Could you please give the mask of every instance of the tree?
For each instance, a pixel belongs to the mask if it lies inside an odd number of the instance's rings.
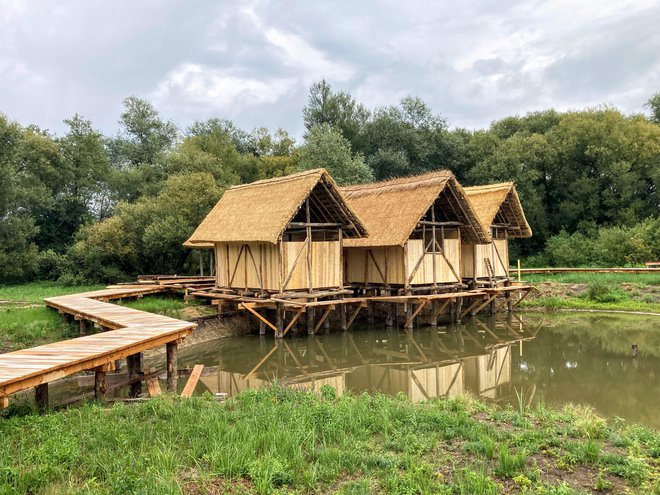
[[[132,95],[123,101],[124,109],[119,122],[121,131],[118,136],[110,140],[109,146],[114,163],[121,167],[136,166],[140,164],[155,164],[161,159],[164,153],[172,147],[176,140],[178,132],[174,123],[162,119],[159,113],[151,103]]]
[[[359,133],[370,117],[369,111],[355,100],[348,92],[333,93],[331,86],[324,79],[310,86],[308,102],[303,109],[303,119],[308,133],[316,126],[327,124],[337,129],[350,143],[354,143]]]
[[[323,124],[312,128],[305,143],[300,150],[299,170],[308,170],[321,167],[326,168],[337,182],[342,185],[366,182],[373,179],[373,174],[364,161],[362,155],[352,153],[350,144],[339,131],[327,124]]]
[[[660,92],[653,94],[646,102],[645,105],[650,110],[651,114],[651,120],[657,124],[660,124]]]

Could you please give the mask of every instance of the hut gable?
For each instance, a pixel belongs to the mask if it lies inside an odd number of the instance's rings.
[[[506,225],[508,236],[523,238],[532,236],[532,231],[525,217],[523,209],[513,182],[507,182],[480,186],[466,187],[464,190],[478,216],[480,222],[485,229],[489,229],[494,225]]]
[[[310,208],[313,222],[328,222],[345,225],[346,229],[344,234],[347,238],[366,235],[366,230],[357,216],[347,204],[337,186],[326,170],[321,168],[279,178],[258,181],[250,184],[235,186],[227,190],[215,206],[186,242],[186,246],[202,246],[209,243],[262,242],[277,244],[290,223],[305,215],[302,207],[308,197],[310,198]]]
[[[442,211],[446,212],[448,219],[461,222],[461,236],[469,242],[490,242],[489,230],[483,228],[465,195],[462,188],[450,171],[443,170],[416,176],[400,178],[374,183],[340,188],[350,205],[364,222],[369,232],[369,238],[346,240],[345,247],[402,246],[411,235],[416,226],[435,202],[439,201]]]

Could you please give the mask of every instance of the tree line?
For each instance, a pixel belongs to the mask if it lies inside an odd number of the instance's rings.
[[[256,128],[248,132],[219,117],[197,122],[185,130],[163,117],[150,102],[132,96],[125,100],[116,135],[105,136],[86,118],[76,115],[65,121],[68,130],[61,137],[32,125],[23,126],[0,113],[0,283],[55,279],[70,283],[126,280],[140,273],[183,273],[196,270],[197,258],[181,245],[229,186],[323,166],[343,185],[449,168],[465,186],[514,180],[535,236],[512,243],[512,255],[537,264],[632,264],[660,257],[660,227],[657,185],[660,178],[660,92],[647,100],[649,114],[625,115],[611,106],[564,112],[550,110],[500,119],[481,131],[453,128],[421,99],[409,96],[390,106],[369,109],[345,91],[336,91],[324,80],[312,85],[302,115],[306,131],[300,144],[283,129]]]

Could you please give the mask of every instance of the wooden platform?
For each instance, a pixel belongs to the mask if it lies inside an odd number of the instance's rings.
[[[0,407],[7,407],[9,395],[29,388],[42,386],[49,382],[81,371],[94,369],[104,373],[115,360],[137,355],[146,350],[162,345],[175,343],[192,332],[196,324],[113,304],[104,301],[121,298],[136,297],[168,289],[153,287],[140,288],[129,287],[118,289],[108,289],[85,293],[61,296],[45,299],[46,305],[83,322],[91,321],[109,331],[8,353],[0,354]]]

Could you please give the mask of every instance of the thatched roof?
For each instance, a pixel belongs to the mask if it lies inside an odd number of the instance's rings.
[[[490,241],[489,230],[483,228],[465,195],[462,188],[450,171],[443,170],[416,176],[393,179],[376,183],[345,187],[341,188],[350,205],[364,222],[369,232],[369,238],[346,240],[345,245],[349,247],[403,246],[421,220],[435,202],[439,201],[441,213],[449,219],[454,219],[462,223],[461,235],[468,242],[480,243]]]
[[[477,213],[483,226],[488,229],[494,224],[506,224],[509,237],[532,237],[532,231],[527,221],[515,187],[514,182],[507,182],[480,186],[466,187],[465,192]]]
[[[366,235],[366,231],[363,224],[347,204],[335,183],[326,170],[321,168],[274,179],[262,180],[249,184],[235,186],[227,190],[215,206],[184,245],[192,246],[218,242],[260,242],[277,243],[288,225],[299,211],[308,197],[313,198],[314,210],[316,215],[323,215],[319,222],[328,221],[329,216],[333,222],[345,223],[353,227],[344,231],[347,238]]]

